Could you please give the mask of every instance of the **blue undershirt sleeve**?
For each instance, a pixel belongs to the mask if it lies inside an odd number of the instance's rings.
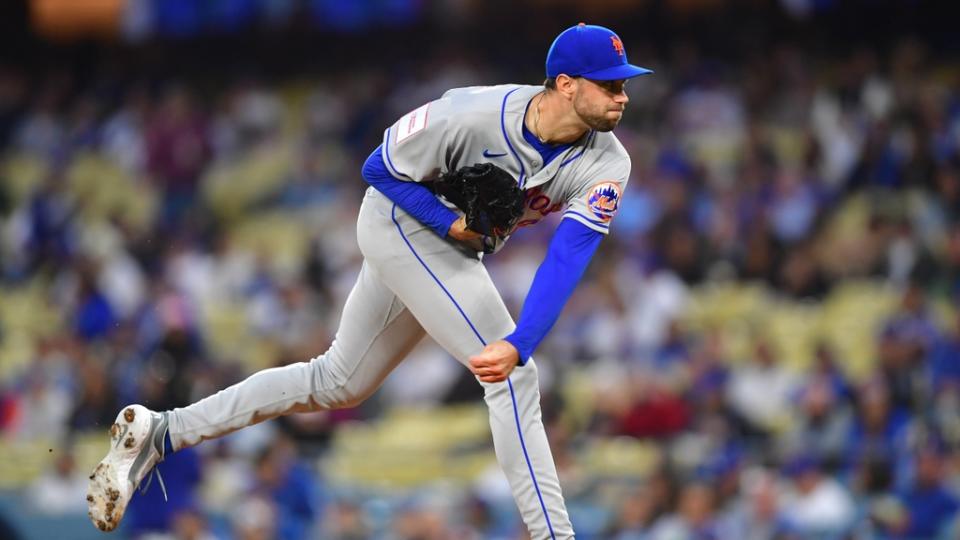
[[[402,181],[397,179],[390,174],[383,160],[381,149],[381,145],[376,148],[367,159],[362,168],[361,174],[368,183],[386,196],[405,211],[432,229],[441,237],[446,237],[451,225],[458,219],[459,215],[447,207],[425,186],[416,182]]]
[[[558,318],[563,307],[575,288],[604,235],[572,219],[563,219],[555,232],[546,255],[537,272],[525,299],[517,327],[514,332],[504,338],[516,347],[519,353],[519,365],[524,365]]]

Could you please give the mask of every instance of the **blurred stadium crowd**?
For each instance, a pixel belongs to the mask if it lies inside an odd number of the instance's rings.
[[[782,41],[726,62],[693,41],[633,50],[629,30],[622,30],[631,60],[657,72],[629,83],[630,106],[617,133],[633,158],[633,174],[612,232],[537,358],[543,377],[544,417],[579,537],[626,540],[823,538],[958,538],[960,527],[960,70],[922,40],[902,39],[883,49],[858,47],[830,56]],[[392,120],[449,88],[511,81],[517,69],[438,46],[422,51],[409,71],[369,64],[306,77],[272,78],[250,73],[222,79],[124,76],[124,64],[87,73],[0,63],[0,481],[7,505],[0,505],[0,522],[25,534],[51,516],[75,517],[71,527],[85,527],[85,474],[106,444],[105,431],[122,405],[136,401],[160,410],[188,404],[265,367],[306,360],[325,350],[337,328],[339,311],[359,269],[354,220],[364,188],[359,166]],[[171,501],[153,487],[133,502],[123,535],[146,538],[417,539],[520,538],[523,529],[492,456],[479,390],[468,371],[430,343],[421,345],[370,402],[355,410],[300,415],[270,422],[176,454],[160,465]],[[485,260],[506,301],[517,314],[553,227],[549,223],[517,234],[504,251]]]

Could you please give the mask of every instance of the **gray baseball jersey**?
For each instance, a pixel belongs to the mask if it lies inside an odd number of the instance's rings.
[[[526,211],[518,227],[533,225],[550,213],[563,210],[563,217],[576,220],[594,230],[606,234],[630,172],[630,157],[613,133],[590,131],[563,153],[544,167],[541,155],[525,141],[522,131],[526,110],[533,97],[543,90],[542,86],[503,85],[491,87],[470,87],[450,90],[439,99],[424,105],[403,116],[385,132],[382,147],[383,157],[389,171],[398,179],[410,181],[434,180],[440,174],[480,162],[492,162],[511,173],[526,192]]]
[[[372,187],[368,189],[358,217],[358,244],[365,258],[359,277],[345,304],[335,340],[325,353],[307,362],[261,371],[230,388],[169,414],[169,432],[174,448],[190,446],[276,416],[297,412],[356,406],[369,396],[426,333],[464,365],[486,345],[513,332],[515,325],[476,251],[437,234]],[[384,133],[383,158],[391,175],[410,182],[428,180],[464,165],[491,161],[513,173],[527,193],[527,205],[522,226],[532,225],[550,213],[564,210],[564,217],[606,234],[629,173],[630,159],[613,134],[590,132],[543,168],[540,155],[523,139],[522,124],[528,103],[543,87],[513,85],[457,89],[403,116]],[[502,383],[483,383],[497,459],[506,476],[523,519],[533,539],[573,538],[573,528],[568,516],[541,418],[536,362],[531,359]]]

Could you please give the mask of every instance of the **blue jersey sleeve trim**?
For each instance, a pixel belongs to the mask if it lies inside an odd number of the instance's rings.
[[[514,332],[504,338],[516,347],[520,355],[520,364],[525,364],[539,344],[559,317],[561,311],[575,288],[604,235],[574,220],[564,220],[557,228],[544,259],[539,268],[524,302],[517,327]]]
[[[362,170],[362,175],[368,183],[422,223],[428,226],[442,237],[446,237],[452,224],[458,219],[458,214],[443,205],[427,187],[419,183],[398,179],[390,173],[382,155],[387,154],[378,146],[370,155],[364,164]]]
[[[609,230],[609,224],[599,221],[590,218],[576,211],[572,210],[567,210],[569,211],[564,212],[563,217],[569,214],[577,216],[588,222],[606,230]]]
[[[389,127],[386,132],[383,144],[376,149],[378,151],[382,150],[381,162],[389,165],[388,170],[389,174],[400,180],[413,181],[411,177],[400,172],[393,164],[389,154],[389,142],[391,133],[391,129]]]
[[[553,145],[541,142],[523,123],[522,130],[525,141],[539,153],[542,159],[543,167],[545,167],[555,159],[571,148],[573,144],[561,144]]]
[[[580,157],[584,154],[587,147],[595,135],[597,131],[591,131],[584,144],[584,147],[580,151],[580,152],[561,162],[559,168],[562,168]]]
[[[511,143],[505,127],[505,110],[507,101],[510,95],[520,88],[514,88],[514,89],[506,93],[503,99],[501,109],[501,130],[508,148],[517,161],[521,171],[518,180],[518,185],[522,187],[525,179],[525,168],[521,159]]]

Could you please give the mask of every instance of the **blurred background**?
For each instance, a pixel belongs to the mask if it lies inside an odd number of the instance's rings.
[[[960,539],[960,63],[960,41],[949,4],[911,0],[513,0],[8,0],[0,4],[0,538],[100,538],[85,516],[86,476],[108,447],[106,430],[122,405],[135,401],[160,410],[188,404],[263,368],[309,359],[327,349],[361,261],[355,241],[355,217],[364,188],[359,167],[394,119],[456,85],[542,82],[545,52],[556,33],[580,21],[611,26],[622,36],[631,61],[657,72],[629,82],[630,104],[617,134],[633,158],[633,171],[618,217],[562,317],[538,351],[545,421],[578,539]],[[467,371],[428,339],[402,364],[373,398],[357,409],[286,417],[172,455],[160,466],[171,500],[155,485],[134,499],[117,537],[164,539],[521,539],[526,535],[493,453],[481,390]],[[519,232],[503,252],[484,259],[512,312],[518,312],[556,221]]]

